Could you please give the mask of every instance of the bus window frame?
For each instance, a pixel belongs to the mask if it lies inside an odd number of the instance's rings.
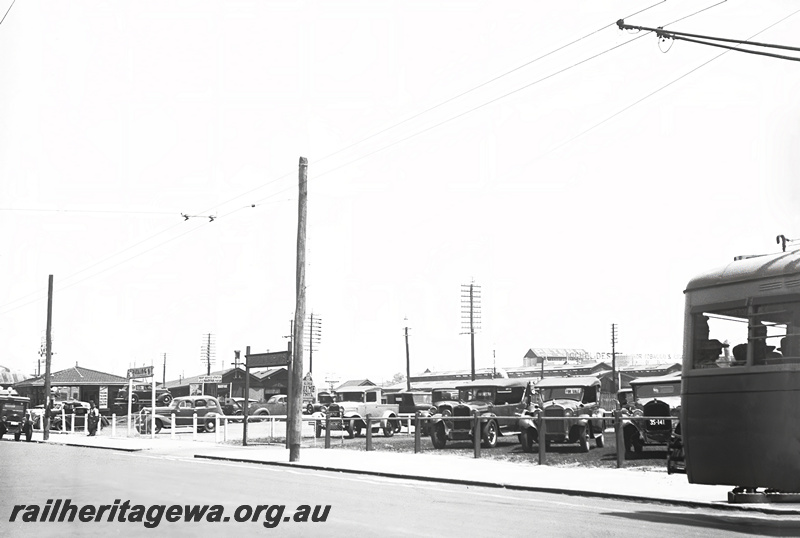
[[[694,348],[691,349],[691,372],[706,372],[710,375],[721,375],[733,374],[743,368],[752,368],[761,369],[765,367],[773,369],[782,365],[800,362],[796,359],[787,361],[772,359],[767,359],[755,365],[754,358],[754,349],[751,343],[750,332],[752,328],[751,322],[753,318],[758,318],[759,313],[752,312],[754,308],[764,306],[786,303],[794,303],[800,306],[800,294],[796,293],[784,293],[786,294],[769,295],[754,297],[748,297],[734,300],[699,304],[692,305],[688,310],[689,318],[706,313],[714,314],[722,310],[745,308],[747,312],[747,352],[745,364],[735,366],[731,368],[699,368],[695,365]],[[691,338],[693,342],[695,327],[693,320],[690,325],[692,333]]]

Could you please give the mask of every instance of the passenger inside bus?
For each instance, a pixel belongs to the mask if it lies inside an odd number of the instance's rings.
[[[708,368],[718,366],[717,362],[720,357],[723,348],[727,348],[728,344],[720,342],[719,340],[713,339],[697,342],[695,352],[695,366],[701,368]]]

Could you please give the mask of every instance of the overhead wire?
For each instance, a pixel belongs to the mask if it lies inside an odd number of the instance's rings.
[[[315,175],[314,178],[321,177],[357,162],[457,119],[547,80],[628,44],[648,34],[643,34],[622,43],[614,46],[548,75],[435,124],[338,166]],[[366,138],[359,142],[363,142],[421,115],[484,86],[566,47],[615,24],[611,23],[572,42],[525,64],[472,88],[429,109]],[[128,251],[180,225],[178,224],[153,235],[123,250],[101,260],[67,277],[69,279]],[[61,287],[66,288],[89,279],[121,264],[131,260],[175,239],[199,229],[197,227],[126,259],[105,269],[78,281]],[[271,181],[232,198],[222,204],[223,205],[265,187],[295,173],[289,172]],[[249,207],[255,207],[255,203],[249,206],[241,207],[219,216],[217,219],[229,216]],[[291,186],[276,192],[257,202],[271,198],[295,187]],[[724,0],[718,3],[680,19],[684,19],[728,1]],[[0,309],[17,302],[38,292],[33,293],[4,305],[0,305]],[[635,13],[641,13],[662,3],[667,0],[663,0]],[[350,145],[346,148],[330,154],[326,158],[342,152],[354,145]],[[6,312],[31,303],[29,302],[6,311]],[[221,205],[216,205],[207,210],[200,213],[203,213]]]
[[[695,67],[632,103],[619,110],[610,116],[595,124],[544,153],[538,156],[535,160],[542,158],[565,146],[630,109],[686,77],[697,71],[731,51],[727,50],[719,54]],[[749,39],[759,35],[799,13],[800,9],[793,12],[754,34]]]

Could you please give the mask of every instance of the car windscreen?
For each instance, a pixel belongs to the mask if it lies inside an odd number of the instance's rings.
[[[680,396],[680,382],[675,383],[665,384],[648,384],[635,386],[634,391],[637,399],[655,398],[669,396]]]
[[[558,399],[568,399],[578,401],[582,400],[583,387],[548,387],[542,389],[542,399],[546,401]]]
[[[493,402],[494,397],[492,388],[484,387],[472,387],[470,388],[463,388],[459,389],[459,399],[466,402],[473,401],[480,401]]]
[[[429,394],[413,394],[413,400],[416,405],[423,405],[432,403],[432,396]]]
[[[338,393],[339,400],[343,402],[362,402],[364,397],[364,393],[356,392],[351,393]]]
[[[20,414],[24,412],[24,404],[20,402],[5,402],[1,404],[2,412],[11,414],[12,413],[16,413]]]

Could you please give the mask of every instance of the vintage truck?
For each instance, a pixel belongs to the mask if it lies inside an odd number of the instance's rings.
[[[382,392],[380,387],[374,386],[353,386],[335,392],[336,401],[329,405],[325,413],[315,412],[310,416],[317,419],[315,428],[317,437],[321,437],[325,428],[326,420],[326,415],[330,415],[330,430],[345,430],[349,438],[359,436],[366,427],[367,415],[372,419],[370,425],[373,430],[382,430],[386,437],[393,436],[399,424],[399,405],[382,403]]]
[[[32,423],[29,412],[30,400],[28,397],[19,396],[13,389],[4,390],[0,388],[0,439],[7,433],[13,434],[15,441],[19,441],[21,436],[24,435],[26,441],[30,442],[32,437]]]

